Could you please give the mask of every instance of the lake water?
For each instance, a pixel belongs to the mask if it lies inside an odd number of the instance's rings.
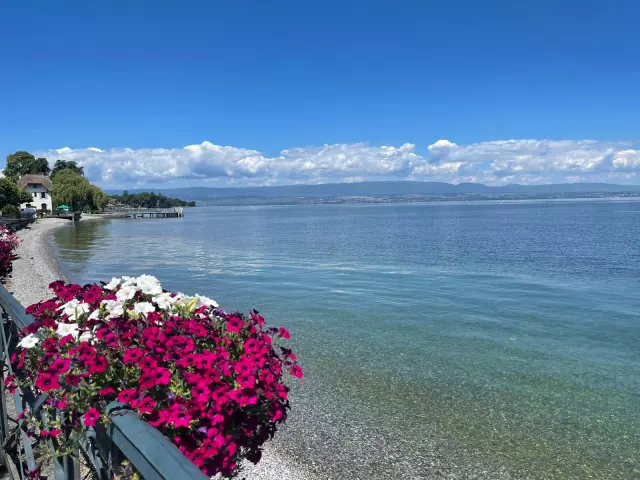
[[[292,415],[276,444],[323,478],[444,478],[631,479],[640,477],[640,201],[573,201],[555,202],[276,206],[187,208],[184,219],[87,221],[54,232],[61,266],[73,281],[86,283],[123,275],[154,274],[171,290],[210,295],[227,310],[258,308],[271,324],[289,326],[306,378],[294,388]]]

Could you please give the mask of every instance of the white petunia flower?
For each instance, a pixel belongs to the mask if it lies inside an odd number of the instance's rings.
[[[95,310],[89,315],[88,319],[90,320],[99,319],[100,317],[100,310],[98,309],[99,310]]]
[[[131,285],[127,285],[121,287],[116,294],[117,299],[121,301],[125,301],[133,298],[139,289],[135,286]]]
[[[176,298],[172,297],[170,293],[166,292],[156,296],[152,298],[152,299],[160,309],[167,310],[172,310],[173,305],[176,303]]]
[[[218,303],[211,299],[205,296],[202,296],[196,293],[195,297],[198,298],[198,302],[197,307],[199,308],[203,306],[213,307],[214,308],[218,308]]]
[[[77,321],[79,316],[90,311],[90,305],[81,302],[76,299],[74,299],[69,302],[65,304],[60,307],[63,311],[63,313],[69,317],[72,321]]]
[[[199,296],[195,296],[193,297],[185,295],[182,293],[178,293],[176,296],[176,303],[184,307],[188,307],[191,312],[198,308],[206,305],[201,300]]]
[[[78,337],[78,328],[79,328],[77,324],[73,324],[59,323],[56,332],[56,334],[62,337],[69,335],[72,335],[76,340]]]
[[[106,300],[102,300],[101,305],[103,305],[106,311],[110,312],[111,311],[112,311],[115,306],[121,304],[121,302],[117,300],[108,299]]]
[[[141,291],[145,294],[152,295],[158,295],[162,293],[162,289],[161,285],[159,281],[156,277],[149,275],[142,275],[135,279],[136,284]]]
[[[136,279],[135,277],[123,276],[122,279],[122,283],[121,285],[122,287],[135,285],[136,281]]]
[[[19,347],[29,349],[34,347],[40,342],[40,338],[32,334],[30,334],[26,336],[16,345]]]
[[[174,296],[176,303],[183,305],[185,305],[195,298],[196,297],[190,297],[181,292],[179,292]]]
[[[87,331],[84,331],[79,337],[79,341],[84,342],[89,342],[93,339],[93,335],[91,332]]]
[[[108,318],[112,318],[119,317],[124,315],[124,310],[122,301],[118,300],[104,300],[100,303],[104,306],[106,311],[109,313]]]
[[[147,314],[155,311],[155,307],[152,303],[148,302],[140,302],[134,304],[134,310],[133,308],[134,313],[139,314]]]
[[[124,316],[124,309],[122,304],[118,304],[111,310],[108,316],[108,318],[113,318],[120,317]]]
[[[113,290],[119,285],[120,285],[121,280],[120,278],[112,277],[111,281],[107,284],[105,286],[106,289]]]

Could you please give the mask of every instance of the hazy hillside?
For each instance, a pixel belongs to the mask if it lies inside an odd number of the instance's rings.
[[[199,187],[156,189],[130,189],[129,194],[152,190],[167,196],[204,202],[209,199],[236,198],[325,197],[360,196],[427,195],[498,194],[506,194],[510,193],[543,195],[547,194],[611,192],[640,192],[640,185],[620,185],[600,183],[585,183],[538,185],[520,185],[516,184],[496,187],[473,183],[453,184],[434,182],[396,181],[371,182],[309,185],[295,185],[260,187],[217,188]],[[109,193],[122,193],[121,189]]]

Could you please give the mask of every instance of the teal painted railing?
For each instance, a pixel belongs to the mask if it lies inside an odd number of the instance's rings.
[[[85,437],[81,443],[81,450],[74,455],[57,457],[53,461],[55,480],[81,480],[79,457],[84,457],[86,466],[92,471],[88,476],[102,480],[112,480],[115,469],[122,465],[123,460],[127,460],[145,480],[207,480],[206,476],[157,430],[142,420],[133,412],[114,401],[108,408],[110,422],[104,429],[87,429]],[[2,447],[0,454],[0,463],[3,470],[0,479],[13,477],[16,470],[22,479],[28,478],[28,472],[39,468],[33,453],[39,442],[51,442],[51,440],[29,438],[22,422],[17,419],[27,406],[31,413],[46,423],[41,407],[47,399],[45,394],[36,399],[30,392],[23,392],[19,389],[9,398],[4,386],[4,382],[0,380],[0,439]],[[3,377],[13,373],[10,361],[11,354],[17,342],[18,333],[34,320],[24,312],[24,307],[0,284],[0,307],[2,315],[0,334],[0,361]],[[6,400],[13,401],[16,418],[9,417]],[[16,469],[10,468],[12,462]],[[88,478],[86,472],[82,478]]]

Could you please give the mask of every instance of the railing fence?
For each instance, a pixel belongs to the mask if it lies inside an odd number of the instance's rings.
[[[81,473],[84,478],[96,478],[100,480],[111,480],[124,459],[128,461],[145,480],[207,480],[206,476],[156,429],[139,418],[136,413],[117,402],[113,402],[106,408],[111,421],[104,427],[85,429],[80,440],[81,451],[74,454],[57,457],[53,461],[54,480],[81,480]],[[17,343],[18,333],[34,320],[24,313],[24,307],[0,284],[1,327],[0,332],[0,365],[3,377],[0,381],[0,440],[2,447],[0,454],[0,480],[14,477],[15,472],[23,479],[29,478],[29,472],[41,467],[34,453],[45,447],[53,448],[53,439],[30,437],[25,430],[25,420],[17,420],[26,408],[46,425],[48,420],[42,408],[47,399],[47,394],[37,398],[30,392],[17,390],[11,395],[12,405],[7,403],[7,393],[4,384],[4,376],[13,374],[10,357]],[[81,462],[87,471],[81,472]]]

